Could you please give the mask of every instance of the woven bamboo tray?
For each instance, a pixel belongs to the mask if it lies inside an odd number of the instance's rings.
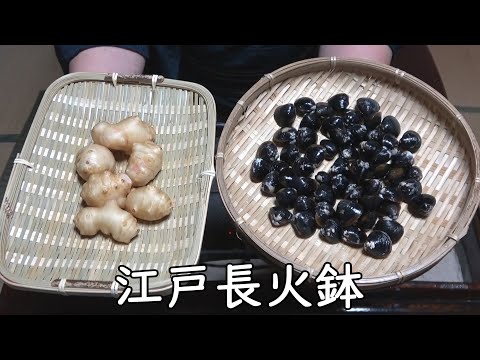
[[[216,164],[220,194],[230,214],[237,224],[239,235],[251,242],[268,258],[281,265],[291,263],[296,271],[309,271],[312,280],[317,276],[325,263],[329,263],[342,274],[345,262],[351,262],[353,272],[360,272],[364,277],[356,283],[363,289],[379,288],[400,283],[420,275],[440,261],[466,233],[470,222],[479,203],[479,147],[470,128],[460,113],[439,93],[418,79],[395,68],[351,59],[320,58],[293,63],[265,76],[246,93],[237,104],[228,119],[219,143]],[[409,129],[419,132],[423,140],[423,146],[415,155],[415,162],[423,171],[424,176],[421,181],[424,191],[437,197],[437,204],[430,217],[424,220],[412,217],[403,204],[398,221],[404,226],[405,234],[386,259],[379,260],[366,256],[358,249],[342,244],[330,245],[320,239],[317,232],[307,240],[296,237],[291,226],[273,228],[269,222],[267,214],[275,199],[262,196],[260,192],[260,184],[252,183],[249,177],[250,166],[259,145],[264,141],[271,140],[274,132],[279,128],[272,116],[276,106],[293,101],[300,96],[311,96],[316,102],[324,101],[337,92],[348,93],[351,105],[360,97],[372,97],[380,103],[382,114],[396,116],[402,127],[402,133]],[[333,162],[325,161],[318,171],[328,169]],[[297,128],[301,118],[297,117],[293,126]],[[325,137],[319,131],[319,141]]]
[[[115,281],[119,265],[124,265],[133,270],[158,270],[158,276],[149,278],[148,290],[153,294],[171,293],[170,266],[197,264],[201,247],[213,172],[216,111],[212,95],[203,87],[193,83],[171,80],[156,76],[120,76],[116,74],[78,73],[61,77],[49,87],[41,102],[22,150],[15,161],[1,207],[0,218],[0,277],[12,287],[44,292],[57,292],[72,295],[118,296],[122,289]],[[99,121],[114,123],[130,115],[136,115],[156,128],[156,141],[164,150],[163,169],[152,182],[171,196],[174,206],[170,216],[163,221],[152,224],[140,223],[140,234],[127,245],[117,243],[100,233],[93,237],[81,237],[74,227],[73,218],[81,206],[81,183],[76,173],[74,158],[78,150],[92,142],[90,130]],[[129,279],[134,294],[140,292],[140,279]],[[125,170],[127,161],[119,159],[116,170],[121,173]]]

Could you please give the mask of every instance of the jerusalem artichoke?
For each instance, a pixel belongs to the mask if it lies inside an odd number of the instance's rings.
[[[114,156],[111,151],[107,148],[101,145],[95,144],[91,144],[79,150],[76,156],[76,169],[79,176],[84,180],[88,180],[91,174],[100,173],[106,170],[114,171],[115,167],[115,163],[116,164]]]
[[[110,171],[105,171],[98,174],[94,174],[90,176],[87,182],[83,184],[82,190],[80,194],[81,198],[85,201],[88,206],[101,207],[109,200],[115,200],[120,208],[124,208],[127,195],[131,189],[132,183],[129,177],[124,174],[115,174]]]
[[[93,127],[91,134],[94,142],[104,146],[112,150],[118,150],[130,154],[134,143],[150,141],[154,141],[156,133],[154,127],[143,121],[137,116],[130,116],[114,124],[112,124],[105,122],[100,122]]]
[[[74,218],[74,223],[82,236],[94,236],[100,231],[107,236],[111,235],[113,239],[119,242],[127,244],[139,233],[139,228],[138,223],[134,216],[128,212],[121,209],[114,200],[110,200],[102,207],[88,207],[82,208]]]
[[[126,202],[126,210],[139,219],[150,221],[160,220],[170,214],[173,207],[170,197],[163,191],[152,185],[148,185],[146,186],[132,189],[130,193],[128,194]]]
[[[162,168],[163,162],[163,150],[160,146],[151,142],[147,142],[143,143],[134,143],[132,149],[132,153],[129,158],[126,173],[132,181],[132,185],[137,187],[144,186],[154,179],[157,174],[159,173]]]

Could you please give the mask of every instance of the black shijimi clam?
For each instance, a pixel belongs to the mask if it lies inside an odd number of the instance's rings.
[[[301,97],[297,99],[296,99],[294,103],[295,108],[298,115],[303,117],[305,114],[310,112],[315,111],[316,105],[315,101],[309,97]]]
[[[362,206],[365,212],[366,211],[377,211],[380,206],[383,200],[379,195],[363,195],[359,200],[359,202]]]
[[[380,127],[382,131],[386,134],[390,134],[396,137],[398,137],[400,133],[401,129],[400,123],[399,122],[394,116],[388,115],[382,120]]]
[[[421,136],[415,131],[411,130],[407,130],[402,136],[399,142],[399,145],[400,149],[414,153],[418,151],[421,146],[422,142]]]
[[[294,211],[297,212],[313,212],[315,209],[315,205],[316,207],[315,201],[311,198],[304,195],[300,195],[302,196],[298,196],[294,205]]]
[[[366,140],[368,132],[368,131],[365,125],[361,124],[355,124],[350,127],[350,131],[352,140],[352,143],[356,145]]]
[[[343,174],[337,174],[332,177],[331,187],[336,197],[343,197],[347,188],[350,183],[347,176]]]
[[[250,176],[251,180],[254,182],[261,182],[270,171],[272,164],[270,161],[261,158],[257,158],[255,159],[254,159],[251,165]]]
[[[299,128],[306,127],[310,128],[314,131],[318,131],[321,127],[321,123],[317,116],[314,112],[311,112],[304,115],[299,125]]]
[[[325,221],[325,223],[319,230],[319,235],[320,239],[328,243],[332,244],[339,243],[341,239],[342,235],[342,227],[338,219],[334,218],[330,218]]]
[[[398,146],[398,139],[394,136],[392,134],[388,134],[388,133],[384,135],[382,141],[382,145],[388,149],[392,150],[397,148]]]
[[[324,184],[320,184],[315,191],[314,194],[315,201],[318,203],[321,202],[326,202],[332,205],[335,204],[336,198],[336,197],[330,185]]]
[[[425,218],[429,216],[433,210],[436,204],[436,198],[429,194],[421,194],[413,198],[412,198],[408,206],[409,211],[416,217]]]
[[[294,188],[290,188],[286,187],[288,188],[283,188],[279,190],[276,194],[276,201],[278,205],[279,206],[288,209],[292,209],[294,206],[298,196],[297,197],[297,192]]]
[[[374,195],[379,193],[382,187],[382,182],[378,179],[365,179],[362,183],[362,190],[365,195]]]
[[[340,155],[343,159],[347,160],[351,160],[356,159],[359,157],[359,153],[357,149],[355,147],[351,146],[347,146],[341,150]]]
[[[381,123],[382,119],[382,113],[379,111],[369,116],[365,119],[364,124],[366,125],[367,129],[372,130],[376,129]]]
[[[399,183],[398,188],[398,190],[401,194],[402,199],[405,203],[409,203],[413,198],[421,194],[422,192],[422,186],[419,180],[410,179],[409,180],[405,180]]]
[[[261,187],[261,191],[264,195],[269,196],[275,196],[276,192],[280,189],[281,186],[279,173],[275,171],[270,171],[265,177],[262,182]]]
[[[365,212],[359,219],[356,224],[359,228],[365,231],[368,230],[372,229],[376,223],[378,218],[378,214],[374,211],[368,211],[370,212]]]
[[[382,259],[387,257],[391,253],[392,249],[392,241],[388,234],[382,231],[377,230],[373,230],[368,236],[363,248],[366,254],[374,258]]]
[[[332,140],[324,139],[320,141],[320,145],[322,145],[324,147],[325,151],[325,159],[331,161],[338,153],[338,148]]]
[[[345,193],[345,199],[352,200],[357,200],[361,198],[362,194],[362,188],[360,185],[353,183],[348,185],[346,190]]]
[[[306,176],[308,177],[312,175],[315,169],[314,165],[307,158],[303,157],[298,157],[294,162],[292,166],[294,171],[296,175],[301,176]]]
[[[315,110],[315,114],[319,119],[328,117],[334,114],[334,110],[333,109],[328,103],[324,102],[320,102],[316,104]]]
[[[367,140],[372,140],[377,142],[380,144],[381,144],[385,135],[385,133],[379,128],[381,127],[376,127],[375,129],[368,131],[367,136]]]
[[[280,153],[280,160],[281,160],[291,165],[299,158],[301,157],[301,155],[299,147],[295,144],[289,144],[282,148],[282,149]]]
[[[394,220],[398,219],[400,212],[401,208],[400,203],[386,200],[383,200],[385,201],[381,202],[378,208],[378,213],[391,219]]]
[[[316,175],[315,177],[316,181],[320,184],[331,185],[331,175],[324,171],[319,171]]]
[[[348,174],[349,170],[349,166],[348,161],[343,158],[339,157],[334,162],[330,168],[329,173],[333,176],[339,174],[344,174],[344,175]]]
[[[329,98],[328,103],[335,111],[340,111],[345,110],[348,108],[349,104],[349,97],[347,94],[343,93],[338,93]]]
[[[280,175],[282,175],[282,173],[285,169],[289,168],[290,165],[284,161],[280,160],[276,160],[278,161],[273,162],[271,167],[271,171],[275,171],[279,172]]]
[[[340,221],[343,226],[348,226],[352,225],[360,218],[363,213],[363,207],[358,203],[353,201],[347,200],[340,200],[337,206],[336,212],[336,216]]]
[[[356,107],[363,116],[368,116],[373,114],[379,111],[380,107],[379,103],[375,100],[370,98],[365,97],[363,98],[359,98],[356,103]]]
[[[340,148],[346,147],[347,146],[351,144],[352,140],[351,134],[349,130],[339,128],[330,131],[330,137],[335,144]]]
[[[293,217],[292,222],[291,222],[294,230],[297,236],[301,238],[306,238],[310,237],[315,233],[316,229],[316,224],[314,216],[311,212],[297,212]]]
[[[360,147],[367,158],[372,158],[380,151],[381,147],[381,146],[378,142],[371,140],[367,140],[369,141],[364,141],[360,143]]]
[[[402,194],[396,187],[390,186],[384,186],[380,191],[380,195],[383,199],[388,200],[394,202],[398,202],[402,200]]]
[[[302,195],[311,196],[313,195],[318,185],[318,183],[313,179],[309,177],[296,176],[293,179],[292,187],[296,189],[298,195]]]
[[[258,147],[256,155],[257,158],[261,158],[272,162],[276,161],[279,155],[278,149],[276,145],[271,141],[265,141]]]
[[[284,226],[288,224],[292,221],[293,217],[293,215],[289,210],[282,207],[274,206],[269,209],[269,214],[268,212],[269,219],[271,223],[274,227],[279,227]]]
[[[360,159],[355,159],[357,160],[353,160],[350,164],[349,171],[351,178],[358,180],[361,180],[366,178],[369,174],[371,167],[370,163],[367,161]]]
[[[316,131],[308,127],[301,127],[298,129],[297,140],[297,144],[302,151],[303,151],[310,146],[316,144],[318,139],[318,135],[317,135]]]
[[[421,169],[420,168],[416,166],[412,166],[408,171],[406,175],[406,178],[420,181],[423,177],[423,173]]]
[[[318,202],[315,208],[315,220],[317,224],[319,227],[324,226],[327,220],[331,218],[335,215],[335,211],[333,206],[329,203],[325,202]]]
[[[323,129],[327,131],[328,131],[329,135],[331,131],[336,129],[340,129],[344,128],[344,121],[342,117],[340,116],[331,116],[327,118],[326,117],[322,124]]]
[[[385,147],[383,147],[373,156],[372,161],[375,164],[380,164],[387,163],[391,158],[392,154],[391,150]]]
[[[390,238],[392,242],[392,244],[394,244],[399,241],[404,234],[404,229],[402,225],[396,221],[388,218],[381,218],[383,219],[379,219],[374,228],[374,230],[377,230],[385,232]]]
[[[277,130],[273,135],[273,141],[277,146],[281,146],[282,147],[287,145],[288,144],[295,144],[297,140],[298,134],[298,133],[297,129],[290,127],[284,127],[282,128]]]
[[[351,125],[357,124],[357,125],[361,124],[361,120],[360,113],[356,111],[351,109],[348,109],[343,112],[342,117],[344,120],[344,122],[345,124],[350,126]]]
[[[407,150],[399,153],[393,157],[392,158],[392,165],[398,167],[402,167],[408,169],[414,164],[414,158],[413,153]]]
[[[355,247],[362,247],[365,242],[367,238],[367,236],[359,227],[355,226],[348,226],[343,228],[342,238],[342,241],[348,245]]]
[[[316,145],[316,144],[308,147],[305,151],[305,156],[313,165],[316,168],[320,167],[323,162],[325,159],[325,148],[321,145]]]
[[[282,127],[290,127],[294,123],[296,116],[296,110],[294,105],[290,103],[286,103],[288,104],[281,105],[276,108],[274,112],[274,119],[278,126]]]
[[[279,180],[281,185],[285,188],[294,188],[296,179],[297,176],[296,176],[291,167],[289,167],[280,173]]]

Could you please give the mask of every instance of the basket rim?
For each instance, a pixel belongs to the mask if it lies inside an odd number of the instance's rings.
[[[208,133],[206,156],[204,164],[206,168],[214,169],[214,158],[216,110],[216,105],[212,93],[205,87],[194,82],[165,78],[160,75],[127,75],[115,73],[91,72],[77,72],[63,75],[50,84],[43,95],[35,114],[20,153],[15,157],[28,158],[28,145],[33,146],[39,134],[47,109],[60,89],[72,83],[89,81],[128,85],[138,85],[173,88],[195,92],[204,99],[206,108],[206,117]],[[108,296],[117,297],[123,286],[113,287],[114,279],[110,282],[104,281],[90,281],[77,279],[65,280],[72,285],[67,289],[62,288],[52,285],[62,279],[52,279],[49,286],[38,285],[40,281],[34,281],[23,278],[17,278],[0,260],[0,279],[10,287],[21,290],[68,295],[101,296]],[[192,260],[194,265],[198,263],[203,243],[203,237],[210,195],[209,191],[205,191],[203,207],[205,215],[198,218],[197,227],[199,227],[199,241],[194,243],[186,257]],[[13,184],[22,180],[21,171],[25,169],[14,164],[5,190],[0,208],[0,214],[4,217],[8,205],[5,201],[9,195],[13,195],[12,190]],[[154,286],[151,282],[148,290],[150,294],[170,295],[173,286],[171,279],[167,278]],[[202,179],[208,190],[212,187],[213,177],[207,176]],[[135,286],[132,290],[132,294],[140,294],[140,289]],[[88,285],[82,287],[82,283]]]
[[[263,92],[269,89],[274,85],[288,78],[315,71],[335,71],[335,69],[360,70],[393,78],[397,84],[407,84],[436,103],[451,117],[456,119],[462,125],[473,149],[473,167],[475,179],[480,179],[480,147],[470,126],[460,112],[440,93],[429,85],[412,75],[392,66],[355,58],[318,57],[316,58],[303,60],[286,65],[264,76],[245,93],[237,103],[227,119],[218,144],[217,153],[223,154],[216,161],[217,181],[221,198],[229,214],[235,222],[235,226],[242,236],[246,240],[273,262],[282,265],[290,263],[285,257],[273,251],[255,236],[244,221],[237,221],[240,217],[233,204],[225,186],[224,167],[224,155],[231,130],[237,125],[237,121],[249,105]],[[410,265],[406,269],[392,273],[367,277],[363,277],[356,282],[359,287],[365,289],[376,289],[398,284],[414,278],[424,273],[438,263],[457,243],[467,232],[470,223],[480,202],[479,190],[480,182],[476,180],[469,192],[469,196],[463,212],[454,230],[445,240],[443,244],[422,260]],[[296,273],[311,270],[303,266],[292,264]]]

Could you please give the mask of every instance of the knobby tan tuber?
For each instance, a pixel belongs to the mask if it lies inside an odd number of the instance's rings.
[[[139,219],[150,221],[154,221],[159,220],[169,215],[173,207],[170,197],[163,191],[152,185],[148,185],[146,186],[132,189],[130,193],[128,194],[126,202],[126,210],[130,212],[134,216]]]
[[[76,168],[80,177],[86,181],[83,185],[80,195],[85,202],[87,206],[82,208],[74,218],[74,224],[82,236],[94,236],[100,232],[112,237],[115,241],[128,244],[139,234],[140,228],[137,219],[148,221],[155,221],[163,219],[171,213],[173,206],[171,198],[162,190],[149,183],[154,179],[161,170],[163,165],[163,150],[161,146],[155,143],[156,132],[154,127],[143,121],[137,116],[130,116],[114,124],[102,122],[94,126],[91,132],[92,138],[94,143],[83,148],[76,155]],[[127,167],[124,174],[115,173],[116,160],[112,151],[120,151],[129,156]]]
[[[80,177],[84,180],[88,180],[90,175],[100,173],[106,170],[114,171],[116,162],[114,156],[111,151],[107,148],[101,145],[95,144],[91,144],[81,149],[80,149],[76,156],[76,170]]]
[[[105,171],[99,174],[95,174],[91,175],[86,183],[84,183],[80,195],[88,206],[100,207],[106,204],[107,201],[114,199],[120,208],[124,209],[127,195],[130,192],[132,185],[130,178],[125,174],[115,174],[110,171]]]
[[[162,168],[163,162],[163,150],[160,146],[151,142],[147,142],[143,143],[137,143],[133,144],[132,151],[128,161],[128,165],[126,169],[126,173],[132,181],[132,185],[138,187],[144,186],[154,179],[157,174],[159,173]]]
[[[154,127],[143,121],[137,116],[130,116],[114,124],[103,122],[96,124],[93,128],[91,134],[94,142],[104,146],[112,150],[118,150],[130,154],[134,143],[140,143],[148,141],[154,141],[156,133]]]
[[[128,244],[139,232],[139,227],[136,218],[129,212],[121,209],[114,200],[110,200],[102,207],[88,207],[82,208],[74,218],[74,223],[82,236],[94,236],[100,231],[107,236],[111,235],[113,239],[119,242]]]

